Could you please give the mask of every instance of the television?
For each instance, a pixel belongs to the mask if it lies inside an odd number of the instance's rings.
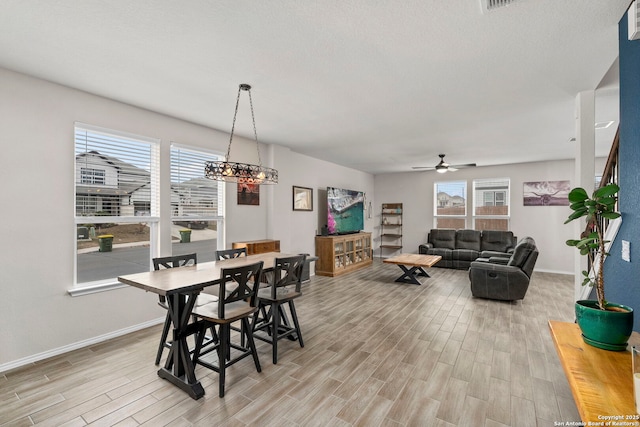
[[[357,233],[364,229],[364,192],[331,187],[327,187],[327,228],[329,234],[346,234]]]

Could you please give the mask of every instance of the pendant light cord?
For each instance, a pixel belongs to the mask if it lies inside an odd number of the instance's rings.
[[[230,158],[230,153],[237,115],[239,104],[240,95],[242,90],[247,90],[248,92],[251,112],[252,122],[258,157],[258,165],[262,167],[258,140],[253,107],[251,93],[251,86],[247,84],[240,84],[238,91],[232,126],[229,144],[226,156],[226,161],[228,162]]]

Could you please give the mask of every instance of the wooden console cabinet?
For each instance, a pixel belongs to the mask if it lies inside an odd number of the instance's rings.
[[[563,367],[573,395],[576,406],[584,425],[609,425],[604,422],[606,416],[620,416],[619,425],[637,425],[638,417],[634,403],[634,391],[632,371],[632,356],[630,350],[631,346],[640,344],[640,334],[633,332],[626,351],[609,351],[596,348],[586,344],[582,338],[578,324],[549,320],[549,327],[560,361]]]
[[[371,265],[372,261],[371,233],[365,232],[352,234],[333,236],[316,236],[315,242],[316,248],[316,255],[320,258],[316,263],[316,274],[318,275],[334,277]]]
[[[269,252],[280,252],[280,241],[276,240],[264,239],[265,240],[260,240],[240,242],[236,242],[232,243],[232,249],[247,248],[247,255],[259,254]]]

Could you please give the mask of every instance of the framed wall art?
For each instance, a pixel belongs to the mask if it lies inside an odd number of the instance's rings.
[[[523,206],[569,206],[568,194],[570,190],[570,181],[566,180],[567,181],[546,181],[524,182],[523,185]]]
[[[304,187],[293,186],[292,196],[293,198],[293,211],[313,211],[313,189]]]
[[[255,184],[237,183],[237,205],[260,205],[260,185]]]

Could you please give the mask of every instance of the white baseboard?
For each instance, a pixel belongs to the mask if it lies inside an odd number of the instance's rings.
[[[95,344],[153,326],[164,322],[165,317],[161,317],[156,319],[119,330],[74,343],[50,350],[13,361],[4,364],[0,364],[0,373],[42,360]]]
[[[566,275],[574,275],[574,273],[569,271],[561,271],[545,269],[535,269],[534,267],[534,272],[548,273]]]

